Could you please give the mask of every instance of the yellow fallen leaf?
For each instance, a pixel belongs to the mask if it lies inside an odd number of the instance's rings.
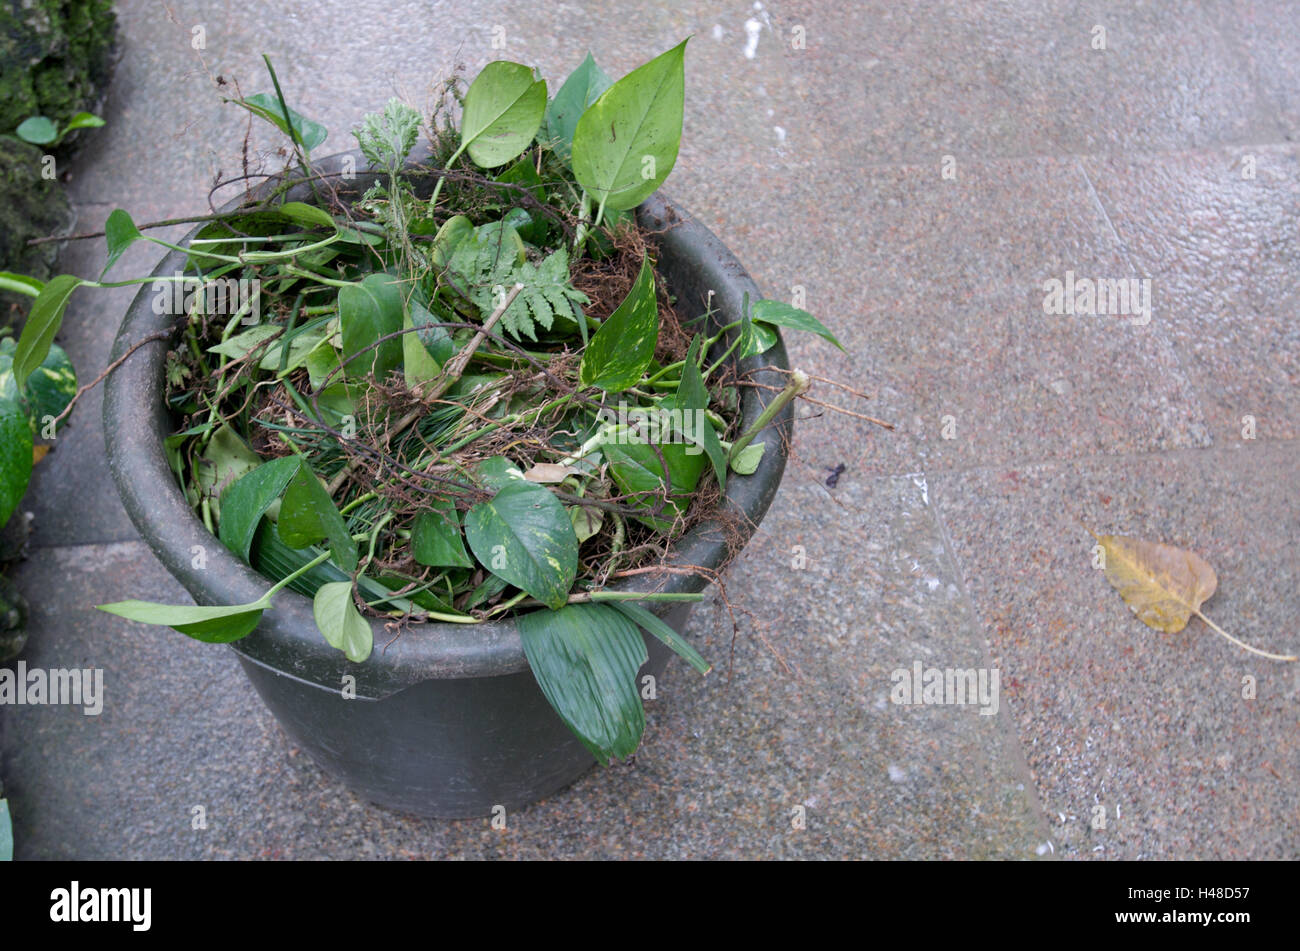
[[[1197,554],[1168,545],[1131,537],[1110,535],[1100,536],[1088,529],[1103,550],[1102,566],[1107,579],[1138,618],[1151,628],[1168,633],[1176,633],[1184,629],[1192,615],[1199,617],[1214,631],[1249,652],[1274,660],[1295,661],[1297,656],[1272,654],[1255,648],[1229,635],[1200,612],[1201,605],[1213,595],[1217,587],[1217,577],[1212,567]]]
[[[40,462],[50,450],[51,446],[38,444],[33,446],[33,465],[34,465]]]

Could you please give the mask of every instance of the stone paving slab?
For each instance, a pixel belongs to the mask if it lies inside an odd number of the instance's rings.
[[[259,53],[270,54],[294,106],[332,129],[322,153],[353,147],[349,128],[394,92],[422,106],[442,68],[512,57],[560,79],[589,48],[614,76],[689,34],[685,139],[669,190],[731,247],[772,297],[796,293],[844,339],[848,355],[817,339],[790,339],[795,364],[870,394],[856,409],[896,424],[895,429],[804,408],[785,485],[761,531],[727,578],[743,624],[729,684],[730,616],[716,601],[696,610],[690,634],[721,669],[707,680],[673,665],[648,709],[647,741],[632,763],[593,773],[493,832],[485,822],[424,822],[373,808],[340,788],[284,737],[226,651],[96,613],[90,605],[126,596],[184,599],[126,523],[102,462],[98,394],[90,394],[33,483],[33,555],[16,573],[35,604],[28,664],[104,666],[112,700],[98,719],[59,708],[4,709],[4,775],[24,857],[1079,857],[1296,857],[1299,680],[1233,650],[1198,622],[1170,637],[1143,629],[1088,563],[1089,540],[1073,518],[1186,546],[1208,557],[1221,580],[1206,613],[1238,636],[1281,648],[1297,614],[1294,494],[1297,441],[1297,118],[1294,10],[1287,2],[1002,5],[773,2],[536,3],[286,2],[269,19],[261,3],[121,1],[125,51],[100,130],[87,138],[70,187],[86,229],[120,205],[140,221],[204,212],[214,175],[238,172],[245,127],[213,83],[218,75],[250,92],[266,88]],[[1075,274],[1153,279],[1156,309],[1150,325],[1043,315],[1042,282]],[[1000,711],[892,705],[890,673],[915,663],[1002,670]],[[131,291],[77,292],[62,338],[85,380],[98,373]],[[102,241],[71,246],[64,269],[94,276],[103,264]],[[279,165],[274,138],[252,127],[251,170]],[[135,246],[113,273],[147,270],[158,253]],[[1257,441],[1241,439],[1241,414],[1257,416]],[[1089,48],[1095,24],[1107,26],[1108,50]],[[195,26],[206,30],[202,61],[190,47]],[[1256,179],[1240,177],[1244,154],[1257,156]],[[1257,699],[1240,698],[1245,674],[1257,677]],[[206,808],[207,830],[191,830],[193,806]],[[848,466],[836,489],[824,485],[829,467]],[[1107,829],[1090,827],[1095,806],[1107,806]],[[793,807],[804,806],[807,829],[790,828]],[[849,395],[822,388],[817,397],[851,405]]]
[[[1257,439],[1295,439],[1300,433],[1300,287],[1296,280],[1296,248],[1300,240],[1300,147],[1244,145],[1231,148],[1130,158],[1088,159],[1084,163],[1137,275],[1151,278],[1157,304],[1153,321],[1172,344],[1200,402],[1215,443],[1240,441],[1246,415],[1252,417]]]
[[[1227,643],[1196,618],[1179,634],[1163,635],[1138,622],[1092,563],[1092,540],[1077,519],[1100,533],[1133,535],[1193,550],[1210,562],[1219,579],[1218,590],[1202,610],[1232,635],[1272,652],[1300,653],[1295,617],[1300,568],[1294,551],[1300,520],[1293,498],[1296,444],[1257,442],[1245,446],[975,470],[933,477],[933,490],[1003,683],[1059,854],[1117,858],[1294,859],[1300,852],[1300,818],[1294,793],[1300,762],[1296,738],[1300,722],[1300,676],[1296,666],[1257,658]],[[1092,828],[1097,806],[1106,810],[1106,829]],[[1253,679],[1255,699],[1245,698],[1248,677]]]

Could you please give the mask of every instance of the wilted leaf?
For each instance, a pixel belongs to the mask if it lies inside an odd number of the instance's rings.
[[[1102,566],[1106,577],[1138,618],[1149,627],[1168,633],[1182,631],[1193,614],[1199,617],[1216,632],[1246,650],[1272,659],[1295,661],[1297,657],[1269,654],[1243,643],[1225,632],[1201,613],[1200,607],[1217,589],[1217,577],[1211,566],[1197,554],[1168,545],[1126,536],[1100,535],[1090,532],[1103,550]]]

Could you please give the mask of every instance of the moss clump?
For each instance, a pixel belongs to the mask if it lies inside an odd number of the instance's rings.
[[[25,274],[44,280],[52,276],[59,243],[51,242],[33,247],[26,246],[29,239],[54,234],[65,233],[71,226],[74,217],[63,189],[57,181],[42,176],[43,153],[37,147],[0,135],[0,269]],[[31,299],[10,294],[0,294],[0,327],[13,324],[15,315],[13,308],[17,303],[24,312]]]
[[[10,132],[29,116],[45,115],[61,127],[78,111],[95,111],[111,72],[116,26],[111,0],[0,0],[0,132]]]

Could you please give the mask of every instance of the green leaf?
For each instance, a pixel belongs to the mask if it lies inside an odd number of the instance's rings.
[[[104,119],[87,112],[79,112],[72,117],[69,121],[63,132],[64,135],[71,131],[82,128],[90,128],[101,127],[106,124]]]
[[[738,454],[731,462],[732,470],[741,475],[752,475],[756,470],[764,453],[765,443],[750,444]]]
[[[634,208],[652,194],[668,176],[675,162],[682,133],[684,98],[684,55],[685,41],[612,84],[580,117],[574,134],[572,164],[576,179],[601,206],[616,210]]]
[[[413,298],[409,303],[409,316],[413,325],[418,329],[416,335],[439,366],[443,366],[455,354],[455,345],[447,328],[436,325],[445,321],[431,312],[422,302]]]
[[[404,379],[407,386],[413,389],[438,377],[441,370],[439,363],[430,354],[421,340],[411,315],[404,316],[403,329],[410,331],[402,336],[403,362]]]
[[[13,356],[17,346],[11,338],[2,338],[0,342],[0,400],[11,399],[21,404],[24,408],[34,435],[43,432],[49,419],[57,418],[70,403],[77,390],[77,376],[70,360],[65,351],[57,345],[52,345],[44,361],[26,380],[26,399],[19,398],[17,383],[12,370]],[[64,419],[56,425],[60,431],[68,420]]]
[[[471,159],[480,167],[491,168],[501,165],[522,153],[532,141],[542,121],[547,103],[547,88],[544,80],[535,80],[532,69],[521,64],[504,61],[495,61],[486,65],[472,83],[465,97],[462,121],[462,149],[467,149]]]
[[[52,278],[41,291],[32,305],[13,358],[13,370],[20,392],[24,392],[27,379],[46,359],[55,336],[60,328],[69,298],[73,291],[83,283],[81,279],[73,275],[62,274]]]
[[[38,297],[45,285],[44,282],[29,276],[0,270],[0,291],[8,291],[23,294],[33,298]]]
[[[250,549],[260,521],[267,510],[285,490],[291,478],[298,472],[301,462],[298,456],[289,456],[264,463],[241,477],[221,494],[221,516],[219,526],[219,539],[245,562],[250,562]]]
[[[106,219],[105,231],[108,254],[106,263],[101,274],[101,280],[113,266],[128,247],[143,236],[128,213],[118,207]]]
[[[602,509],[593,506],[581,505],[566,506],[577,538],[580,544],[597,534],[602,526],[604,513]]]
[[[662,642],[687,661],[701,674],[708,674],[712,667],[683,636],[652,611],[634,603],[621,601],[611,603],[612,607]]]
[[[217,518],[221,517],[221,500],[228,488],[239,479],[259,466],[262,460],[228,424],[223,424],[213,435],[199,459],[197,477],[198,486],[211,500],[211,507]]]
[[[284,330],[281,326],[273,324],[258,324],[226,340],[207,348],[208,352],[225,356],[233,360],[242,358],[257,347]],[[278,367],[279,348],[267,348],[275,351],[276,363]]]
[[[630,757],[637,749],[646,723],[636,678],[648,655],[644,640],[636,625],[614,608],[595,604],[574,604],[552,612],[538,611],[519,617],[518,627],[528,661],[540,688],[555,711],[603,766],[613,758]]]
[[[513,482],[521,482],[526,481],[522,471],[504,456],[495,456],[487,459],[477,465],[474,472],[476,482],[485,489],[496,491]]]
[[[751,316],[754,323],[759,325],[764,324],[781,326],[815,333],[833,344],[843,351],[847,352],[843,346],[836,338],[818,319],[806,311],[776,300],[766,299],[757,302],[753,305]]]
[[[563,506],[548,489],[532,483],[511,481],[504,485],[493,499],[473,506],[465,518],[465,534],[471,550],[482,566],[552,608],[558,608],[565,603],[577,573],[578,542],[570,519]]]
[[[277,206],[276,210],[296,223],[306,226],[320,226],[337,230],[336,224],[332,217],[322,208],[302,202],[288,202]]]
[[[727,458],[716,432],[706,416],[709,399],[702,375],[697,364],[699,350],[703,339],[697,334],[692,341],[684,365],[676,399],[677,404],[685,413],[685,421],[688,431],[683,435],[696,441],[709,457],[721,491],[725,491],[727,463]]]
[[[412,525],[411,544],[413,557],[419,564],[436,567],[474,567],[474,562],[465,550],[462,534],[460,518],[453,501],[449,499],[437,499],[430,510],[419,514]]]
[[[290,123],[308,153],[324,142],[328,134],[327,129],[319,123],[304,117],[289,107],[287,119],[278,99],[274,94],[259,93],[240,99],[227,100],[248,110],[259,117],[273,124],[282,132],[292,138]]]
[[[345,365],[345,376],[353,382],[373,372],[377,380],[384,380],[393,371],[401,368],[403,355],[402,339],[394,337],[375,345],[382,336],[399,332],[403,327],[404,311],[402,294],[396,278],[383,272],[367,275],[360,283],[341,288],[338,295],[338,306],[344,358],[360,355]]]
[[[353,583],[349,580],[323,584],[313,598],[313,613],[317,625],[327,642],[332,646],[343,651],[350,661],[359,662],[366,660],[370,654],[373,646],[373,632],[370,625],[357,609],[353,600]]]
[[[544,126],[545,137],[555,152],[566,162],[570,159],[574,134],[580,117],[612,84],[612,80],[596,63],[589,51],[583,62],[568,77],[547,108]]]
[[[675,516],[685,512],[707,462],[705,454],[687,452],[687,447],[679,443],[666,443],[655,446],[633,439],[631,433],[624,431],[623,437],[603,444],[602,449],[609,463],[609,475],[624,492],[633,496],[629,503],[648,509],[656,508],[666,487],[664,463],[671,478],[671,494],[658,515],[649,514],[638,519],[659,531],[666,532],[672,528]]]
[[[309,466],[302,464],[290,479],[281,504],[277,527],[280,539],[292,548],[302,548],[328,539],[336,563],[347,572],[355,571],[358,563],[357,543],[351,538],[344,521],[333,501]]]
[[[226,643],[240,639],[254,630],[264,610],[270,606],[270,598],[265,596],[254,603],[231,606],[170,605],[136,600],[129,600],[96,606],[99,610],[137,622],[171,627],[198,640],[209,643]]]
[[[476,235],[476,229],[470,220],[461,214],[447,219],[435,235],[431,252],[431,260],[437,267],[444,268],[449,266],[455,252],[463,242],[473,239]]]
[[[33,450],[32,435],[28,420],[20,405],[14,400],[0,399],[0,528],[4,525],[17,507],[29,482],[33,461]]]
[[[612,393],[627,389],[639,381],[653,359],[658,333],[658,317],[653,270],[648,259],[643,260],[639,275],[627,297],[602,325],[592,338],[583,354],[580,366],[580,381],[585,386],[595,386]]]
[[[58,137],[58,130],[56,125],[49,119],[43,116],[35,116],[27,119],[18,125],[15,132],[19,138],[31,144],[42,145],[53,143]]]

